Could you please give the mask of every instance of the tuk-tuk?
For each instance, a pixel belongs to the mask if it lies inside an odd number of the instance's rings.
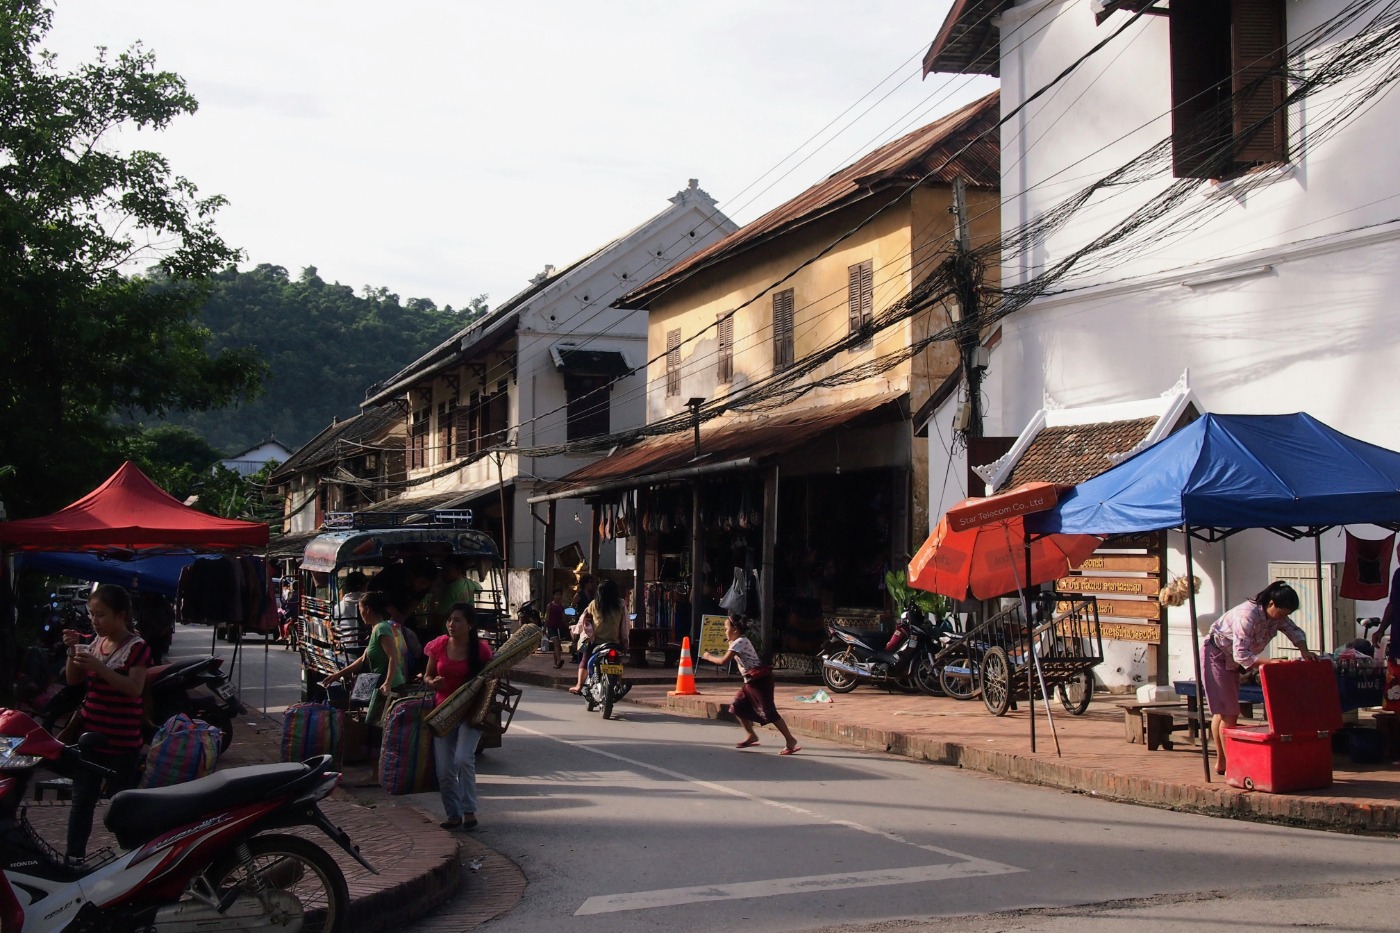
[[[449,557],[463,558],[481,586],[475,597],[478,621],[484,634],[503,627],[504,614],[500,601],[502,568],[498,548],[488,535],[472,528],[471,510],[438,510],[407,513],[329,513],[325,521],[325,532],[308,542],[301,563],[299,617],[296,621],[297,641],[302,660],[302,700],[322,699],[321,680],[362,655],[366,633],[357,619],[337,619],[337,610],[344,595],[345,576],[357,569],[371,578],[397,562],[427,557],[440,568]]]

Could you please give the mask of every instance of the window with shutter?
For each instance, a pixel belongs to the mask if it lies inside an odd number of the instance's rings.
[[[1177,177],[1230,179],[1258,165],[1288,161],[1285,62],[1287,38],[1285,0],[1172,0],[1169,15],[1171,62],[1173,170]]]
[[[667,331],[666,382],[666,397],[679,396],[681,384],[680,373],[680,354],[681,334],[680,329]]]
[[[873,260],[868,260],[848,267],[848,299],[849,331],[851,335],[858,333],[862,326],[873,319]]]
[[[429,410],[426,406],[413,410],[410,421],[409,444],[409,469],[419,469],[427,467],[427,444],[429,428]]]
[[[455,396],[438,404],[438,436],[439,462],[444,464],[453,461],[459,454],[456,443],[457,437],[457,429],[456,416],[457,400]]]
[[[717,378],[719,383],[727,383],[731,381],[733,376],[733,314],[725,315],[718,315],[717,325],[718,347],[717,358]]]
[[[457,436],[460,446],[459,456],[468,456],[478,452],[480,448],[480,410],[481,406],[480,393],[474,390],[469,393],[467,405],[456,408]]]
[[[794,362],[794,332],[793,328],[794,306],[794,291],[790,289],[773,294],[773,305],[774,370],[783,370]]]
[[[605,376],[567,375],[565,381],[567,404],[567,440],[572,441],[610,434],[610,396],[612,380]]]

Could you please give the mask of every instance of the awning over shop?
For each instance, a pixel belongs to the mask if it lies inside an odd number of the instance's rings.
[[[888,392],[836,404],[760,414],[738,412],[716,419],[700,428],[700,457],[696,457],[694,435],[687,431],[644,440],[588,465],[559,480],[546,494],[531,498],[531,502],[608,489],[632,488],[669,479],[680,471],[737,469],[790,452],[832,430],[864,419],[879,418],[873,413],[905,396],[903,392]]]

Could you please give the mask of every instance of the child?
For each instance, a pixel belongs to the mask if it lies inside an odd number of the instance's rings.
[[[801,750],[775,704],[772,666],[761,663],[753,644],[746,636],[747,628],[745,621],[731,615],[726,623],[726,637],[729,641],[728,650],[722,655],[708,652],[702,655],[703,659],[721,667],[733,658],[745,680],[730,708],[730,712],[738,719],[747,736],[735,746],[740,749],[758,745],[759,739],[753,728],[754,723],[773,725],[785,738],[785,748],[778,754],[791,755]]]

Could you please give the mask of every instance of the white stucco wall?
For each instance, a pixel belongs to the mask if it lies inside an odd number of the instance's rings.
[[[1306,412],[1362,440],[1400,450],[1400,377],[1393,295],[1400,286],[1400,238],[1393,165],[1400,99],[1391,94],[1352,114],[1340,130],[1302,154],[1272,183],[1241,197],[1202,181],[1174,223],[1127,254],[1108,254],[1055,285],[1052,293],[1002,321],[1003,335],[987,374],[988,434],[1017,434],[1048,396],[1071,407],[1152,395],[1189,368],[1191,385],[1206,410],[1223,413]],[[1035,217],[1170,135],[1166,22],[1146,16],[1064,82],[1002,129],[1004,227]],[[1087,2],[1054,0],[1021,5],[1007,15],[1002,28],[1004,115],[1124,21],[1122,12],[1096,27]],[[1313,559],[1313,542],[1290,543],[1264,531],[1249,531],[1212,548],[1196,548],[1202,625],[1263,586],[1268,559]],[[1007,282],[1025,281],[1099,235],[1171,184],[1169,163],[1158,177],[1101,191],[1061,230],[1027,254],[1006,258]],[[1286,6],[1292,38],[1341,9],[1341,0],[1298,0]],[[1184,607],[1170,611],[1172,676],[1188,674],[1190,634]],[[1332,114],[1319,97],[1295,107],[1289,118],[1307,134]],[[1323,537],[1323,560],[1343,559],[1341,530]],[[1185,571],[1180,534],[1172,534],[1171,571]],[[1357,615],[1379,614],[1380,605],[1362,603]],[[1353,528],[1361,536],[1380,537],[1379,529]]]

